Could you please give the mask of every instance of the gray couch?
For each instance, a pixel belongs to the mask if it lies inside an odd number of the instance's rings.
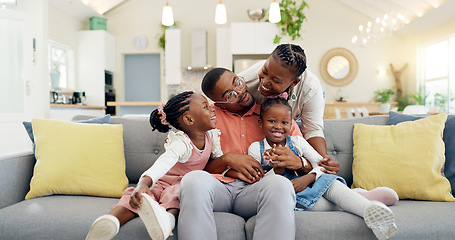
[[[84,239],[93,221],[99,216],[108,212],[119,199],[88,196],[76,196],[56,195],[24,200],[25,195],[29,189],[29,184],[33,171],[35,160],[31,151],[0,157],[0,239]],[[455,235],[455,224],[453,220],[455,213],[455,203],[405,200],[401,200],[391,208],[395,214],[398,233],[393,239],[453,239]],[[307,212],[296,212],[297,239],[375,239],[374,235],[361,218],[342,211],[322,212]],[[147,119],[137,119],[113,117],[112,123],[123,124],[126,164],[126,173],[131,184],[136,183],[141,173],[149,167],[164,150],[163,143],[166,134],[152,132]],[[329,155],[340,162],[340,170],[339,175],[345,178],[350,185],[352,181],[352,132],[354,123],[360,123],[382,125],[387,124],[388,116],[374,116],[358,119],[334,120],[325,120],[325,133]],[[218,235],[218,239],[252,239],[255,218],[245,219],[229,213],[215,213]],[[148,239],[148,235],[142,222],[137,218],[123,225],[116,239]],[[173,239],[178,237],[175,228]],[[86,116],[80,116],[76,119],[86,119]]]

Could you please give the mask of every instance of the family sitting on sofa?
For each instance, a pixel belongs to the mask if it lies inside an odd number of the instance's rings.
[[[163,106],[152,112],[150,122],[154,130],[169,132],[165,145],[166,151],[141,177],[136,187],[127,188],[122,197],[109,214],[101,216],[94,221],[86,239],[111,239],[117,235],[121,225],[139,215],[152,239],[165,239],[170,235],[178,219],[178,234],[180,239],[217,239],[214,212],[230,212],[247,219],[256,215],[253,239],[295,239],[295,223],[294,210],[331,210],[335,205],[362,218],[378,239],[386,239],[397,234],[393,212],[385,205],[394,205],[399,199],[394,190],[384,187],[368,191],[356,191],[347,187],[343,178],[336,176],[340,164],[328,156],[322,130],[324,101],[322,89],[318,79],[306,69],[306,57],[302,48],[292,44],[282,44],[277,47],[265,62],[258,63],[238,76],[225,68],[215,68],[206,74],[202,83],[202,90],[214,103],[213,108],[204,96],[190,91],[181,93],[172,98]],[[294,120],[298,118],[302,121],[301,130]],[[171,132],[171,126],[177,130]]]

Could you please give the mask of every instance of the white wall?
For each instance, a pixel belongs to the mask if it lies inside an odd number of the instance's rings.
[[[48,17],[49,33],[49,39],[58,43],[66,46],[71,48],[72,50],[67,52],[69,58],[75,60],[69,62],[68,69],[68,83],[67,87],[75,90],[79,89],[76,62],[77,64],[76,46],[77,48],[76,35],[77,31],[82,30],[88,30],[89,26],[89,20],[81,21],[70,16],[69,16],[51,5],[49,5]]]
[[[31,54],[25,61],[24,72],[24,80],[29,82],[31,95],[26,101],[25,113],[23,115],[25,119],[0,119],[0,153],[19,151],[27,149],[28,151],[32,145],[21,123],[22,120],[29,120],[33,117],[39,118],[43,118],[47,116],[49,112],[49,80],[46,78],[49,76],[47,68],[48,61],[47,54],[48,29],[47,24],[47,0],[24,0],[19,2],[17,6],[9,8],[13,11],[16,11],[24,15],[24,20],[23,25],[25,29],[24,39],[26,43],[30,43],[26,52],[31,52],[33,38],[36,38],[36,63],[32,65],[32,58]]]
[[[30,82],[31,94],[29,105],[26,109],[25,117],[19,121],[0,121],[0,153],[13,152],[31,149],[31,143],[20,121],[28,121],[34,118],[45,118],[49,117],[49,97],[50,83],[48,67],[48,40],[51,39],[72,47],[76,46],[76,31],[89,26],[62,13],[58,10],[48,5],[48,0],[20,0],[17,6],[9,7],[12,11],[16,11],[21,13],[25,16],[24,25],[26,30],[25,41],[30,43],[29,47],[32,48],[32,39],[36,38],[36,63],[31,65],[31,55],[25,67],[25,80]]]
[[[308,19],[303,23],[302,39],[294,41],[305,49],[308,60],[308,69],[319,76],[319,62],[323,54],[331,48],[343,47],[353,52],[359,63],[359,71],[354,81],[340,89],[350,102],[363,102],[371,100],[374,90],[395,86],[389,67],[389,63],[400,66],[409,61],[404,58],[404,54],[396,54],[402,52],[404,41],[403,37],[395,34],[377,43],[363,47],[355,46],[350,42],[360,24],[365,24],[369,19],[356,11],[335,0],[318,1],[314,0],[307,0],[309,7],[303,11]],[[123,91],[124,86],[123,73],[123,54],[136,53],[163,53],[157,44],[161,31],[160,27],[161,13],[164,1],[133,0],[106,14],[108,27],[108,31],[116,37],[117,43],[117,71],[115,75],[115,83],[119,101],[124,100]],[[215,41],[216,28],[229,26],[229,22],[250,22],[245,10],[259,8],[268,8],[271,1],[267,0],[248,1],[240,0],[223,1],[227,9],[228,22],[225,26],[215,25],[214,20],[215,7],[218,1],[192,0],[194,1],[171,1],[175,20],[182,31],[182,66],[190,66],[190,41],[191,31],[195,29],[206,29],[208,34],[208,64],[215,64],[216,60]],[[147,48],[139,51],[134,49],[133,40],[136,35],[146,35],[149,41]],[[333,101],[339,88],[331,86],[321,80],[328,101]],[[378,68],[384,68],[388,70],[388,74],[384,78],[377,75]],[[404,79],[408,76],[404,74]]]

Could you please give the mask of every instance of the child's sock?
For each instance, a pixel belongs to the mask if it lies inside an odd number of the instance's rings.
[[[107,215],[100,216],[100,217],[95,220],[90,229],[89,232],[86,237],[86,240],[109,240],[115,237],[119,231],[120,225],[119,221],[115,216],[107,214]]]
[[[352,189],[369,200],[374,201],[378,201],[388,206],[394,205],[395,203],[399,201],[399,198],[397,194],[393,189],[386,187],[378,187],[374,189],[369,191],[360,188]]]

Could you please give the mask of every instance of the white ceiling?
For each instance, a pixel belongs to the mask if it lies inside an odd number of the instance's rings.
[[[455,18],[455,0],[337,0],[369,18],[373,19],[384,16],[384,14],[392,12],[396,13],[400,13],[406,17],[409,22],[405,27],[397,32],[404,35],[424,31],[449,20]],[[74,17],[82,21],[88,19],[93,16],[100,16],[117,7],[121,7],[121,5],[130,0],[49,0],[50,4],[69,15]],[[360,25],[366,23],[358,23]]]
[[[129,0],[49,0],[49,4],[54,7],[71,16],[77,19],[82,21],[94,16],[101,16],[111,10]]]
[[[405,16],[409,23],[405,27],[398,31],[398,33],[405,35],[413,33],[422,32],[449,20],[455,18],[455,0],[339,0],[340,2],[373,20],[378,17],[382,18],[387,13],[392,12],[396,14],[400,13]],[[360,25],[366,23],[358,23]]]

